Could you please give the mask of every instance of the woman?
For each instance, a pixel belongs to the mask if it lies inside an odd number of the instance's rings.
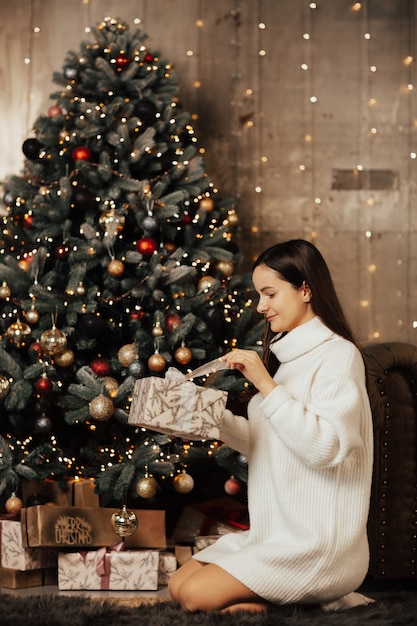
[[[368,570],[369,552],[366,530],[370,495],[373,454],[372,421],[366,386],[363,360],[338,300],[327,265],[315,245],[303,240],[293,240],[268,248],[255,262],[252,279],[260,300],[256,309],[266,317],[266,327],[263,362],[254,351],[236,349],[222,357],[230,369],[238,369],[258,390],[248,405],[248,420],[226,410],[221,428],[222,441],[248,457],[248,499],[250,530],[243,533],[229,533],[198,553],[174,574],[169,585],[171,597],[188,610],[265,610],[270,603],[321,603],[324,609],[344,608],[372,601],[353,592],[362,582]]]

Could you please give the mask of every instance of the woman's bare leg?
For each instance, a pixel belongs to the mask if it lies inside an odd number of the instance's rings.
[[[175,601],[179,602],[178,597],[178,589],[186,579],[190,576],[194,574],[201,568],[206,564],[201,562],[194,559],[191,559],[188,561],[178,569],[174,573],[169,580],[168,585],[168,590],[171,598]]]
[[[212,564],[204,564],[193,559],[179,569],[171,578],[169,585],[169,591],[172,599],[180,603],[185,610],[190,612],[200,610],[210,611],[215,610],[223,610],[232,611],[240,609],[250,611],[265,611],[269,604],[224,570],[216,565]]]

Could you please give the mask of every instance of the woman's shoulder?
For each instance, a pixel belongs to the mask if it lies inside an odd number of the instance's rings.
[[[329,336],[327,341],[322,344],[323,350],[326,354],[326,360],[331,363],[333,367],[340,369],[340,367],[348,368],[350,367],[357,368],[362,372],[364,369],[364,363],[361,351],[353,342],[337,334],[332,332]]]

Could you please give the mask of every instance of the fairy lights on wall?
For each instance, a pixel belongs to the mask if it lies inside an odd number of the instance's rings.
[[[355,256],[359,259],[357,300],[357,316],[364,340],[380,340],[397,333],[398,338],[413,338],[412,328],[417,328],[417,293],[414,288],[415,278],[410,260],[410,233],[414,228],[413,215],[416,193],[413,183],[417,161],[417,120],[415,99],[416,21],[414,0],[402,4],[408,11],[408,31],[398,45],[387,68],[387,54],[382,45],[382,19],[390,19],[368,0],[349,3],[339,10],[339,19],[343,19],[343,10],[352,36],[352,45],[359,53],[357,109],[357,148],[351,156],[351,166],[362,178],[364,185],[349,196],[356,199],[357,207],[352,213],[352,231],[357,233]],[[218,12],[230,37],[229,56],[223,60],[229,71],[230,81],[219,94],[219,117],[227,106],[231,106],[227,169],[227,177],[237,199],[241,220],[258,245],[270,234],[264,232],[265,211],[270,211],[286,182],[277,175],[276,182],[270,175],[282,166],[272,153],[273,147],[268,139],[272,95],[269,90],[271,46],[285,24],[294,31],[293,46],[299,48],[299,65],[294,67],[294,81],[298,83],[301,115],[298,126],[293,129],[292,138],[298,145],[288,146],[288,154],[293,153],[294,174],[300,178],[293,209],[298,212],[300,234],[318,242],[333,236],[326,222],[326,212],[339,210],[339,206],[328,207],[322,167],[323,161],[321,150],[327,138],[314,136],[322,126],[319,119],[327,93],[318,93],[323,63],[317,45],[324,21],[330,19],[326,11],[327,2],[298,0],[299,21],[275,20],[280,10],[265,0],[255,0],[250,5],[240,0],[229,0]],[[198,112],[215,76],[206,74],[205,56],[206,29],[213,24],[205,4],[198,0],[190,17],[191,25],[195,30],[184,49],[177,47],[177,62],[192,68],[189,72],[191,105],[196,109],[192,119],[200,124],[200,138],[206,132],[203,120],[198,120]],[[403,172],[399,190],[395,192],[402,207],[401,222],[396,225],[393,218],[380,225],[380,213],[387,210],[386,193],[366,187],[368,171],[382,161],[381,148],[387,138],[387,152],[393,137],[387,137],[388,132],[402,140],[406,149],[398,166]],[[27,103],[22,124],[28,132],[37,114],[37,90],[42,89],[35,80],[37,46],[42,40],[45,29],[56,26],[41,23],[37,0],[27,0],[25,19],[28,34],[20,61]],[[394,291],[398,313],[396,321],[388,327],[381,314],[380,287],[390,263],[391,274],[401,276],[401,285]],[[157,24],[150,3],[143,2],[141,16],[128,7],[124,19],[138,25]],[[99,9],[92,0],[80,0],[85,33],[89,33]],[[396,99],[396,105],[409,116],[402,115],[400,128],[396,117],[390,129],[385,114],[387,98]],[[394,67],[398,64],[398,93],[384,93],[390,86],[386,71]],[[379,239],[386,232],[393,242],[390,256],[382,260]],[[337,62],[342,62],[335,53],[335,60],[327,59],[329,71],[339,72]],[[274,141],[281,142],[279,121],[274,121]],[[296,7],[287,1],[282,3],[282,13]],[[285,236],[281,222],[277,224],[277,233]],[[116,2],[110,1],[106,10],[117,8]],[[277,70],[276,89],[280,89],[280,77]],[[402,58],[394,58],[400,49],[404,51]],[[291,199],[285,210],[292,211]],[[156,41],[159,32],[151,32]],[[349,94],[350,103],[356,94]],[[391,166],[389,154],[385,160]],[[227,103],[220,101],[224,94]],[[398,20],[406,19],[398,13]],[[202,154],[206,149],[199,145]]]

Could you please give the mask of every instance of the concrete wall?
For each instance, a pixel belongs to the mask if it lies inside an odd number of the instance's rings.
[[[0,180],[21,170],[23,164],[22,141],[30,135],[33,121],[51,105],[49,94],[56,90],[51,73],[62,68],[67,50],[77,51],[81,41],[90,38],[85,29],[110,15],[136,28],[135,21],[149,36],[147,44],[176,66],[181,86],[180,97],[185,109],[196,115],[195,125],[200,145],[206,149],[206,169],[224,196],[237,197],[241,228],[239,245],[245,256],[245,270],[263,248],[291,236],[312,239],[325,255],[351,322],[362,342],[395,340],[417,343],[416,231],[417,227],[417,153],[416,0],[368,0],[360,3],[344,0],[321,0],[314,4],[305,0],[64,0],[0,0]]]

